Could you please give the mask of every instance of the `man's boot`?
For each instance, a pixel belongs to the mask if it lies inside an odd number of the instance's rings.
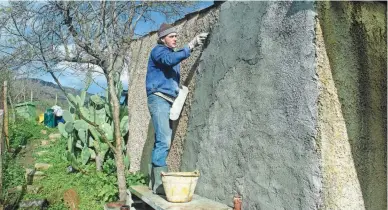
[[[153,185],[153,193],[156,194],[165,195],[165,193],[162,182],[161,172],[168,172],[168,168],[166,167],[153,167],[153,176],[154,180]]]

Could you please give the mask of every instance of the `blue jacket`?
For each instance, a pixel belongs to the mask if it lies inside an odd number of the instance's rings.
[[[158,44],[157,46],[153,48],[150,54],[147,71],[146,78],[146,88],[147,96],[155,92],[161,92],[175,98],[178,94],[179,90],[180,74],[180,65],[179,63],[190,56],[190,49],[186,46],[179,50],[174,52],[174,50],[167,47],[168,46]]]

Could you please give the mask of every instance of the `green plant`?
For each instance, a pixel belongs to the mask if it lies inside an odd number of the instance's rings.
[[[15,121],[10,126],[9,134],[10,138],[10,145],[13,149],[14,148],[27,144],[27,140],[38,139],[44,138],[46,134],[41,133],[41,130],[45,130],[49,133],[51,133],[55,131],[55,129],[53,129],[47,128],[42,125],[37,123],[37,122],[26,120],[24,118],[20,117],[16,117]]]
[[[103,171],[108,174],[112,174],[116,172],[116,168],[115,161],[113,158],[106,158],[108,159],[104,162],[103,167]]]
[[[10,146],[13,148],[23,145],[26,145],[28,139],[41,137],[40,128],[35,122],[26,120],[23,118],[18,117],[14,120],[16,121],[10,125],[10,134],[9,132],[10,140]]]
[[[27,144],[27,140],[33,136],[34,135],[30,132],[23,129],[19,126],[16,126],[12,125],[10,131],[10,147],[12,148],[16,148],[20,146],[25,145]]]
[[[14,158],[12,158],[10,154],[6,153],[3,157],[3,185],[3,192],[6,192],[8,188],[9,189],[17,186],[25,184],[25,180],[24,175],[25,171],[18,161]]]
[[[95,191],[94,189],[93,193],[98,200],[101,200],[105,202],[113,201],[118,199],[117,184],[117,179],[115,175],[109,175],[101,172],[97,172],[91,176],[90,175],[89,181],[89,185],[94,186]]]
[[[144,174],[137,172],[135,173],[130,173],[126,175],[127,186],[130,187],[128,186],[135,185],[146,185],[146,184],[148,180],[147,181],[147,176],[144,175]]]

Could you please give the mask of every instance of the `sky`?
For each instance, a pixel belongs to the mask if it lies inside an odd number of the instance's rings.
[[[83,79],[84,81],[84,75],[76,75],[71,70],[67,70],[69,71],[63,73],[63,74],[59,75],[59,79],[62,85],[65,86],[77,89],[83,88],[84,84]],[[165,18],[159,15],[155,15],[152,17],[156,20],[156,25],[150,22],[144,23],[138,23],[139,27],[137,31],[134,32],[137,34],[147,34],[148,32],[157,30],[161,23],[166,22],[171,23],[175,20],[170,21],[166,21]],[[96,94],[103,94],[104,89],[100,87],[106,87],[106,79],[102,76],[96,76],[94,79],[96,83],[92,83],[88,90],[89,93]],[[196,9],[190,8],[185,11],[185,15],[186,14],[209,7],[209,6],[213,5],[213,1],[201,1]],[[41,72],[30,77],[36,78],[55,83],[51,76],[47,73]],[[126,73],[120,78],[123,83],[124,89],[128,89]]]

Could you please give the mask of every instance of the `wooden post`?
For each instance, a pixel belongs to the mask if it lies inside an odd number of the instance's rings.
[[[31,98],[30,102],[33,102],[33,91],[31,89]]]
[[[11,123],[13,124],[15,122],[16,118],[15,110],[13,104],[12,100],[13,101],[11,97],[10,98],[10,94],[8,94],[7,97],[8,97],[8,101],[11,107],[10,107],[12,111],[12,116],[11,120],[12,119]]]
[[[0,197],[2,194],[2,188],[3,172],[2,167],[3,169],[3,144],[3,121],[4,111],[2,110],[0,110]],[[1,202],[3,199],[1,196],[0,198]]]
[[[4,81],[3,90],[3,100],[4,116],[3,120],[4,126],[3,125],[5,139],[7,148],[9,148],[9,143],[8,126],[8,116],[7,99],[7,81]],[[3,148],[2,148],[3,150],[5,149]]]

